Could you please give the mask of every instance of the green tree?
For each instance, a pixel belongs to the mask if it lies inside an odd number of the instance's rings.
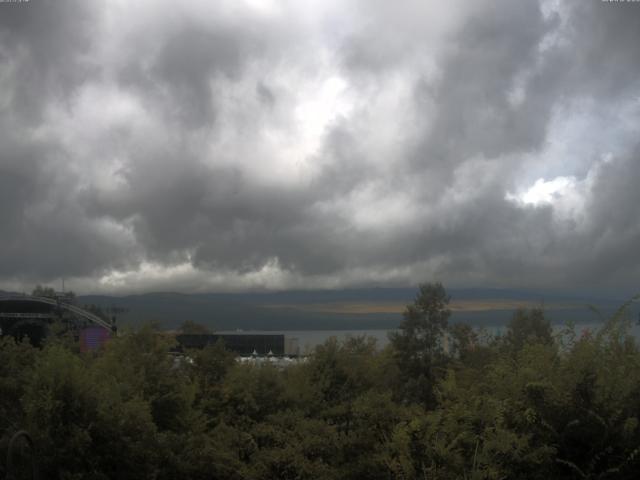
[[[90,357],[83,357],[68,350],[61,345],[51,345],[40,352],[21,401],[27,420],[26,427],[33,436],[39,453],[38,460],[43,478],[120,478],[124,479],[143,478],[152,478],[158,464],[160,446],[149,403],[137,395],[130,395],[114,377],[102,371]]]
[[[224,381],[229,371],[235,366],[235,354],[225,349],[223,340],[219,339],[216,343],[207,345],[202,349],[187,352],[189,371],[194,383],[197,387],[196,404],[206,415],[209,422],[216,423],[224,405],[223,388]]]
[[[334,427],[320,420],[307,418],[299,411],[277,412],[252,428],[251,432],[257,449],[251,457],[251,469],[250,478],[269,480],[321,479],[328,480],[348,478],[337,465],[340,454],[341,437]]]
[[[189,320],[185,320],[181,325],[179,329],[181,334],[196,334],[203,335],[212,333],[210,329],[206,326],[202,324]]]
[[[243,427],[247,427],[263,420],[268,416],[290,407],[293,399],[287,394],[287,387],[284,376],[273,366],[269,364],[261,365],[236,365],[226,375],[223,387],[223,393],[225,413],[224,420],[228,425]]]
[[[170,430],[178,433],[188,426],[193,413],[192,408],[195,397],[196,388],[190,378],[183,360],[171,357],[168,352],[175,343],[171,337],[158,331],[153,325],[147,324],[137,330],[126,332],[120,337],[109,342],[105,352],[97,360],[97,366],[106,375],[114,377],[119,388],[128,395],[141,397],[150,404],[154,422],[160,431]]]
[[[6,431],[14,432],[24,427],[23,411],[20,404],[17,400],[23,395],[32,371],[33,366],[38,352],[28,341],[17,341],[12,337],[0,337],[0,434]]]
[[[534,308],[529,310],[520,308],[514,314],[508,325],[508,328],[504,340],[507,346],[513,351],[519,351],[526,343],[538,343],[546,345],[553,345],[553,334],[550,322],[546,319],[542,308]]]
[[[464,361],[468,358],[471,352],[477,348],[478,342],[478,336],[474,330],[470,325],[463,323],[457,323],[450,326],[448,330],[450,338],[449,341],[450,354]]]
[[[32,292],[33,297],[34,296],[40,297],[55,298],[56,296],[56,292],[54,288],[46,286],[38,285],[37,285]]]
[[[421,284],[418,293],[413,304],[407,306],[403,314],[404,318],[399,328],[399,332],[390,335],[391,343],[394,349],[394,355],[399,367],[401,383],[400,387],[401,395],[405,400],[418,402],[430,408],[435,407],[435,397],[434,388],[438,377],[437,369],[442,366],[444,360],[443,339],[451,312],[448,308],[450,299],[443,285],[438,282]]]

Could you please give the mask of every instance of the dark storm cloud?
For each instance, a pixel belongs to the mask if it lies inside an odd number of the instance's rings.
[[[614,281],[617,276],[624,278],[632,288],[637,288],[637,278],[640,268],[638,257],[638,245],[640,241],[640,217],[638,207],[640,203],[640,144],[636,144],[624,157],[616,159],[600,170],[591,187],[593,195],[587,207],[591,217],[591,227],[588,234],[578,246],[583,255],[576,259],[590,258],[590,262],[582,262],[579,269],[588,274],[588,278]]]
[[[0,186],[1,196],[0,209],[3,237],[0,253],[0,273],[5,279],[25,277],[48,280],[62,276],[79,276],[96,273],[107,267],[126,265],[128,256],[117,239],[111,238],[110,232],[93,219],[86,217],[81,206],[75,203],[73,195],[77,179],[67,165],[67,152],[55,139],[43,138],[36,131],[43,123],[44,111],[52,98],[65,103],[78,87],[97,73],[98,67],[85,56],[91,48],[92,13],[85,2],[69,1],[44,1],[31,4],[2,4],[0,11],[0,63],[3,73],[2,94],[4,102],[0,105]]]
[[[569,19],[570,29],[567,35],[570,43],[565,50],[565,60],[564,69],[568,70],[570,83],[566,86],[566,92],[582,92],[602,98],[610,97],[614,98],[630,94],[637,96],[640,85],[640,45],[638,41],[638,30],[640,26],[640,18],[637,6],[623,3],[617,8],[604,2],[586,2],[572,6]]]
[[[63,275],[86,275],[114,265],[125,265],[129,257],[124,248],[130,247],[111,235],[110,229],[94,219],[86,216],[84,210],[69,193],[75,190],[78,179],[64,169],[65,153],[55,143],[38,141],[32,138],[15,138],[7,128],[1,137],[2,149],[0,167],[0,219],[3,235],[0,263],[4,277],[54,278]]]
[[[128,8],[106,2],[34,2],[0,5],[0,87],[0,219],[3,233],[0,268],[3,286],[64,277],[82,278],[87,289],[147,289],[160,284],[172,289],[337,286],[411,283],[435,277],[457,284],[541,286],[628,286],[640,267],[640,259],[634,250],[640,235],[637,211],[640,158],[633,133],[640,125],[640,8],[633,4],[528,2],[408,3],[407,9],[390,8],[388,2],[326,3],[299,10],[295,5],[264,2],[257,10],[240,3],[224,7],[205,2],[186,5],[141,2]]]
[[[550,105],[548,101],[545,109],[530,104],[539,101],[539,97],[525,97],[522,105],[510,106],[508,95],[518,74],[535,65],[538,47],[545,35],[557,22],[555,18],[544,21],[538,4],[531,2],[520,4],[504,1],[487,3],[487,9],[469,18],[448,48],[452,52],[442,60],[442,77],[431,94],[421,94],[433,97],[437,111],[434,125],[427,134],[415,160],[417,164],[425,163],[451,171],[455,164],[476,155],[492,158],[508,153],[536,149],[543,139]]]
[[[3,5],[0,14],[0,61],[11,73],[10,93],[11,97],[11,114],[17,116],[18,126],[37,123],[40,119],[40,113],[49,97],[59,96],[63,98],[70,94],[74,89],[96,71],[96,66],[85,57],[91,47],[91,30],[94,19],[87,2],[71,0],[36,2],[32,5]]]
[[[252,40],[236,35],[233,31],[213,32],[205,30],[200,26],[185,22],[178,31],[160,39],[159,51],[150,59],[134,55],[120,73],[120,77],[124,84],[130,83],[140,95],[150,95],[150,101],[165,109],[165,113],[173,116],[175,121],[179,122],[182,128],[191,128],[215,122],[215,105],[210,83],[211,78],[217,75],[225,75],[233,79],[239,75],[244,54]],[[150,65],[144,66],[145,60],[151,60]]]

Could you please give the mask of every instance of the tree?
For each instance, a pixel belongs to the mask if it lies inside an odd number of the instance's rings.
[[[20,405],[17,401],[24,393],[26,383],[31,377],[31,373],[38,351],[26,341],[17,341],[10,336],[0,337],[0,435],[8,430],[14,432],[23,427],[23,413]]]
[[[188,423],[195,394],[196,388],[188,377],[184,363],[167,354],[176,343],[170,337],[159,332],[153,324],[146,324],[135,330],[128,331],[120,337],[109,342],[105,351],[96,361],[96,367],[102,370],[104,374],[114,377],[121,388],[129,391],[131,395],[140,396],[150,405],[153,420],[160,431],[181,431]]]
[[[450,298],[441,282],[421,284],[414,303],[407,306],[403,314],[404,319],[399,328],[400,332],[391,334],[390,338],[394,351],[394,356],[400,369],[401,395],[406,401],[415,401],[429,407],[435,406],[434,386],[436,379],[436,369],[444,361],[443,342],[443,336],[447,328],[451,312],[448,308]]]
[[[38,297],[56,298],[56,294],[55,289],[54,289],[50,287],[39,285],[37,285],[32,292],[32,295]]]
[[[478,336],[474,330],[470,325],[463,323],[457,323],[450,326],[449,330],[450,338],[450,354],[458,358],[463,361],[467,358],[469,354],[476,346],[478,342]]]
[[[553,342],[552,328],[548,320],[545,319],[544,312],[541,308],[535,308],[528,310],[520,308],[514,314],[509,324],[505,340],[506,344],[514,351],[519,351],[526,343],[538,343],[550,346]]]
[[[186,362],[190,366],[189,370],[194,382],[197,386],[196,401],[200,409],[210,417],[217,420],[217,416],[220,412],[223,400],[222,395],[223,380],[235,364],[235,355],[231,352],[225,349],[223,340],[219,339],[216,343],[208,345],[202,349],[188,352],[188,357],[192,358],[192,363]]]
[[[202,324],[189,320],[185,320],[180,327],[180,332],[183,334],[195,334],[202,335],[211,334],[211,330],[206,326]]]

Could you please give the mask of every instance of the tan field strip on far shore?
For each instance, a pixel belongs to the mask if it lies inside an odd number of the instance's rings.
[[[389,302],[372,302],[368,303],[354,302],[342,302],[336,303],[292,304],[272,304],[262,305],[262,308],[296,310],[307,312],[339,314],[351,314],[402,313],[406,307],[405,303]],[[516,310],[520,308],[533,308],[541,306],[540,302],[521,300],[462,300],[452,301],[449,305],[451,312],[474,312],[504,310]],[[575,305],[565,304],[545,304],[545,308],[562,309],[575,308]]]

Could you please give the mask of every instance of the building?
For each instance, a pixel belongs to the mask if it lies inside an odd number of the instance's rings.
[[[208,345],[214,344],[219,341],[223,342],[226,349],[241,356],[249,356],[253,355],[264,356],[272,355],[279,356],[296,356],[300,353],[296,338],[285,338],[285,334],[239,334],[180,334],[176,335],[176,339],[182,350],[189,349],[201,349]]]

